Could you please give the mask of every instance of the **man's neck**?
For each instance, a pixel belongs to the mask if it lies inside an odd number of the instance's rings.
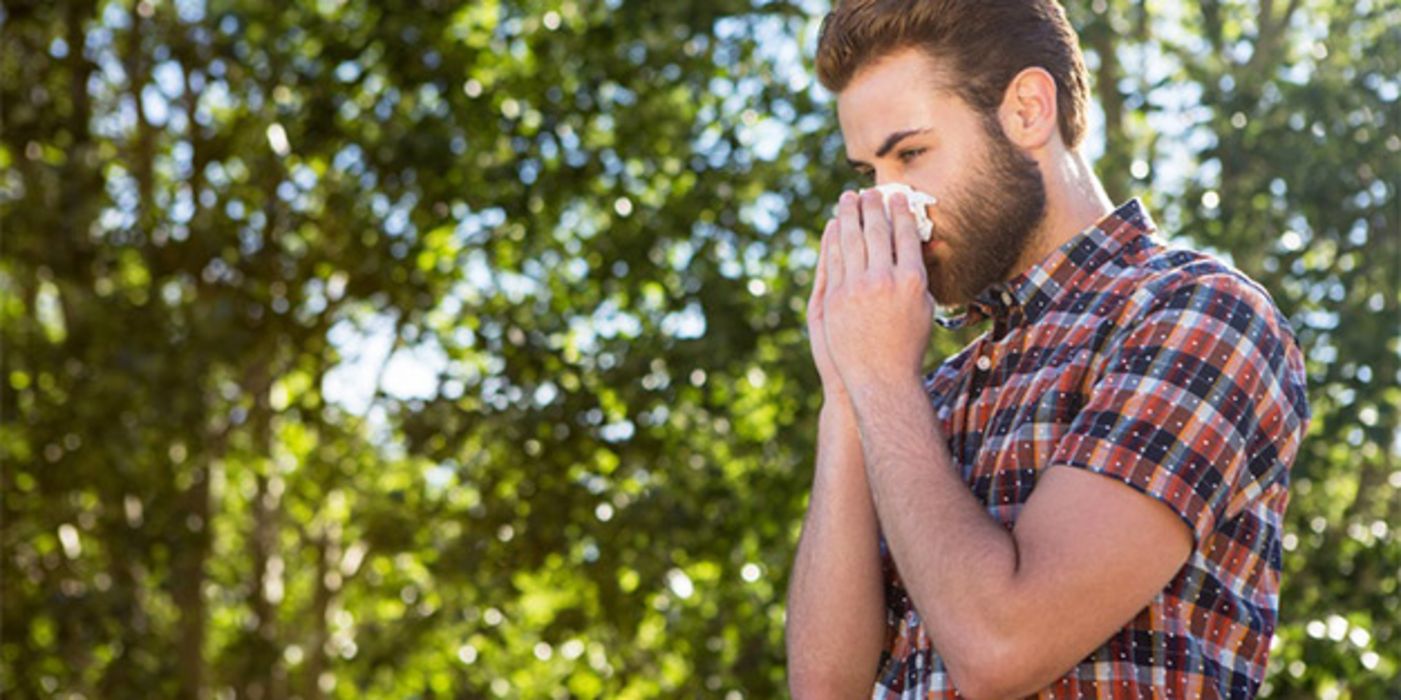
[[[1046,209],[1043,219],[1014,268],[1014,275],[1024,272],[1044,259],[1054,251],[1082,231],[1097,223],[1114,210],[1114,205],[1083,155],[1078,150],[1065,152],[1050,161],[1055,167],[1043,169],[1046,194]]]

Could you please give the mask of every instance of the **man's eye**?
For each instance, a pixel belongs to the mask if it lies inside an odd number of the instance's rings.
[[[927,149],[921,148],[915,149],[908,149],[900,152],[899,157],[902,162],[908,162],[913,158],[923,153]]]

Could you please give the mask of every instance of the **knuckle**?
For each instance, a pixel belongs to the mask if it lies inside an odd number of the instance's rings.
[[[902,290],[916,290],[923,286],[921,278],[916,270],[902,269],[896,273],[896,282]]]
[[[859,292],[865,295],[884,295],[889,293],[893,288],[893,281],[888,273],[878,272],[875,272],[862,276],[858,284]]]

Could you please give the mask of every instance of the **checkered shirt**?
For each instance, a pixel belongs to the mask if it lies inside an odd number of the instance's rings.
[[[1071,670],[1032,698],[1253,698],[1262,680],[1277,620],[1282,520],[1289,497],[1290,470],[1309,420],[1303,359],[1292,330],[1264,288],[1209,254],[1167,247],[1153,235],[1156,228],[1136,198],[1069,241],[1033,268],[980,294],[961,317],[938,320],[950,328],[992,319],[993,326],[923,380],[948,440],[948,448],[967,485],[992,518],[1011,529],[1045,467],[1057,463],[1096,472],[1163,502],[1183,519],[1194,535],[1194,551],[1176,576],[1138,614]],[[887,620],[893,643],[883,652],[873,698],[960,698],[910,599],[883,537],[880,546],[886,584]]]

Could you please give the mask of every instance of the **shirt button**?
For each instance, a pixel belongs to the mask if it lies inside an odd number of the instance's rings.
[[[988,371],[991,365],[991,362],[988,356],[981,356],[977,359],[976,364],[977,368],[982,371]]]

